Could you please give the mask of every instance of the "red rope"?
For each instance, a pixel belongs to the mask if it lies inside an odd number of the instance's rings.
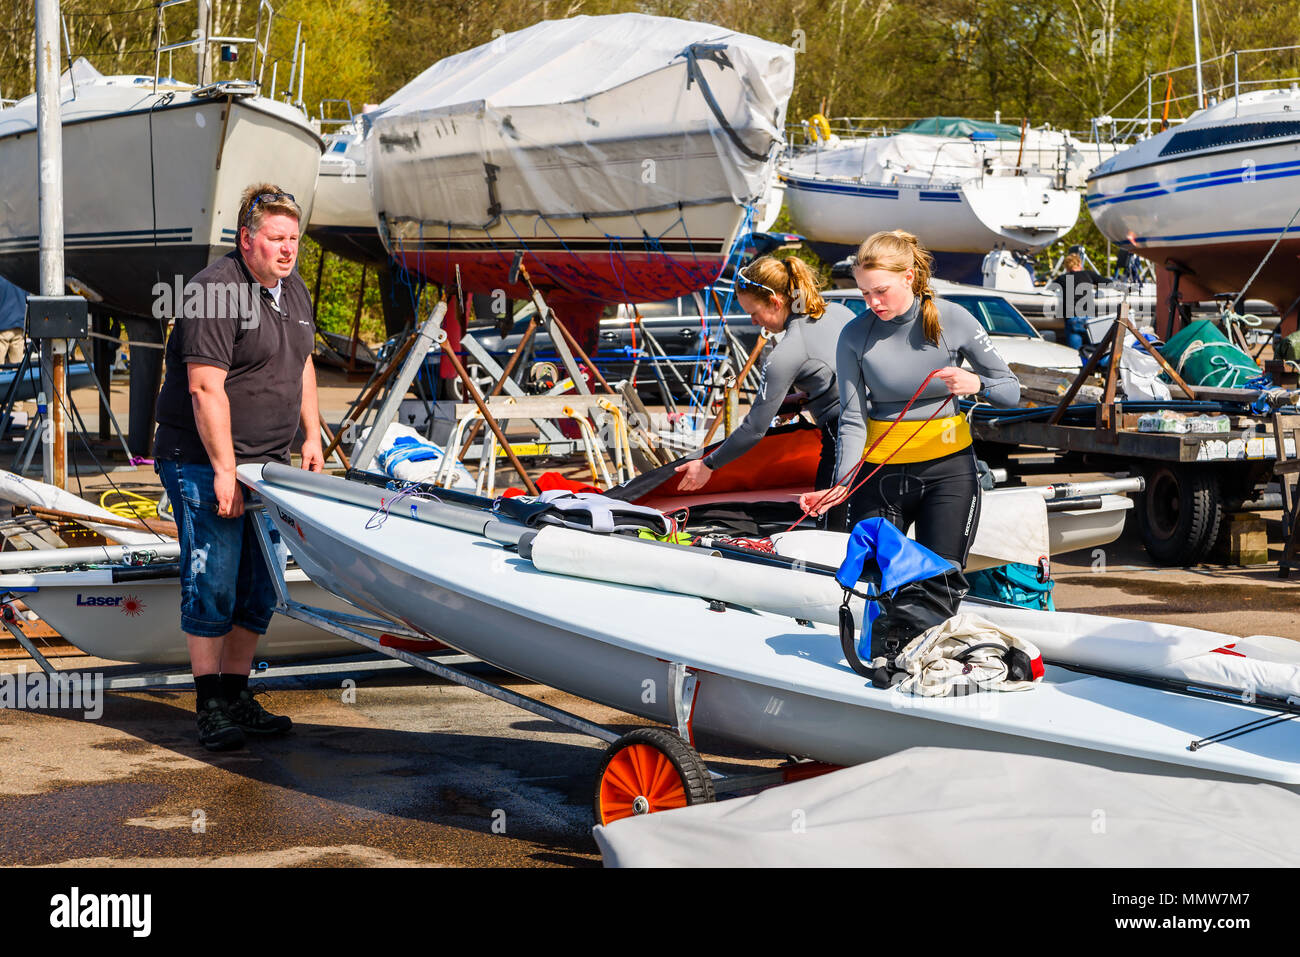
[[[834,488],[846,482],[852,482],[870,454],[899,423],[903,422],[903,417],[919,397],[934,377],[942,370],[936,369],[929,374],[906,404],[897,417],[867,450],[855,465],[838,480],[832,488],[798,518],[785,532],[793,531],[830,495]],[[870,472],[865,478],[853,485],[843,501],[848,501],[857,490],[868,481],[899,452],[914,439],[922,430],[954,397],[951,393],[913,433]]]

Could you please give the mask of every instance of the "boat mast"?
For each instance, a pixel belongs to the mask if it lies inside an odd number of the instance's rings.
[[[1198,0],[1192,0],[1192,11],[1194,46],[1196,65],[1197,97],[1197,108],[1201,109],[1205,107],[1199,31]]]
[[[37,133],[40,272],[40,295],[57,297],[65,292],[62,138],[60,95],[59,42],[60,0],[36,0],[35,36],[37,56]],[[49,405],[50,426],[43,437],[43,480],[62,489],[66,484],[66,440],[64,418],[66,403],[65,365],[67,341],[62,339],[43,339],[41,351],[42,391],[52,398]]]
[[[197,37],[195,46],[197,58],[196,73],[196,87],[203,87],[209,82],[208,73],[208,31],[209,9],[208,0],[196,0],[197,14]]]

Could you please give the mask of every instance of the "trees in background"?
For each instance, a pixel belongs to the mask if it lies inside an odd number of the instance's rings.
[[[276,27],[263,79],[268,93],[274,67],[276,95],[298,100],[298,83],[289,84],[299,23],[306,48],[301,100],[312,116],[323,99],[346,99],[357,111],[366,102],[380,102],[436,61],[545,19],[634,11],[710,22],[792,46],[797,52],[796,83],[788,115],[793,124],[819,111],[834,116],[908,118],[942,114],[1050,124],[1088,136],[1091,119],[1115,110],[1120,117],[1145,114],[1147,97],[1144,76],[1194,61],[1190,0],[789,0],[781,4],[751,0],[274,0]],[[104,73],[152,73],[157,7],[141,0],[63,0],[62,9],[73,56],[83,56]],[[1278,47],[1300,42],[1300,5],[1261,0],[1200,0],[1201,40],[1207,86],[1232,83],[1234,62],[1221,56],[1234,49]],[[22,97],[34,88],[33,0],[0,0],[0,98]],[[252,36],[259,8],[258,0],[211,0],[214,34]],[[1195,72],[1185,71],[1152,87],[1160,111],[1177,118],[1194,110]],[[1300,76],[1297,51],[1277,51],[1241,62],[1241,80]],[[194,31],[194,6],[183,4],[166,9],[164,42],[183,40]],[[194,54],[178,51],[163,59],[162,73],[193,80]],[[237,64],[212,63],[214,79],[248,75],[251,50],[241,46]],[[1098,239],[1086,218],[1071,239]],[[341,282],[361,270],[348,265],[337,275]]]

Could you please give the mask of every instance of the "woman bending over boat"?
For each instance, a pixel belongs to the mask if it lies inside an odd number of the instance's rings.
[[[854,277],[869,309],[849,324],[839,342],[836,367],[842,408],[838,434],[837,485],[801,497],[803,507],[818,515],[848,499],[849,527],[866,518],[882,515],[903,532],[915,523],[915,539],[942,557],[964,567],[979,515],[979,486],[969,424],[956,405],[958,396],[977,395],[996,406],[1011,407],[1019,402],[1019,384],[977,320],[961,306],[935,298],[930,287],[932,258],[913,235],[898,230],[874,234],[861,245],[855,258]],[[849,488],[885,462],[851,497]],[[965,580],[957,573],[948,583],[964,592]],[[865,454],[865,461],[854,477],[852,468]],[[964,357],[975,372],[957,366]]]
[[[759,395],[741,425],[711,454],[676,467],[683,474],[678,486],[681,492],[695,491],[707,483],[713,470],[741,457],[762,439],[791,389],[809,396],[802,405],[822,431],[822,450],[815,487],[824,489],[834,481],[837,426],[840,413],[840,395],[835,376],[837,348],[841,333],[854,318],[852,311],[840,304],[825,302],[819,292],[820,280],[806,263],[794,257],[784,260],[764,255],[736,273],[736,299],[755,325],[772,334],[783,334],[763,365]]]

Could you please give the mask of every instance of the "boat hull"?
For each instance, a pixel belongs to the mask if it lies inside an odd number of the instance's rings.
[[[266,499],[271,516],[314,582],[369,609],[515,674],[651,720],[675,723],[670,664],[682,663],[697,675],[691,729],[761,748],[850,765],[920,744],[1060,756],[1130,770],[1300,782],[1300,741],[1282,725],[1192,753],[1188,742],[1262,715],[1261,710],[1233,702],[1210,702],[1054,668],[1032,692],[928,700],[872,688],[845,665],[834,628],[729,606],[719,613],[698,597],[546,573],[486,538],[409,519],[394,511],[377,525],[374,507],[352,505],[265,482],[258,467],[242,467],[240,477]]]
[[[616,303],[657,302],[684,295],[713,283],[719,277],[730,249],[746,219],[744,210],[728,202],[677,212],[644,213],[634,217],[593,217],[556,222],[552,227],[530,218],[527,222],[528,237],[520,237],[520,223],[508,223],[475,232],[451,230],[451,234],[394,232],[387,248],[393,259],[411,272],[437,284],[454,283],[458,266],[465,290],[489,294],[501,289],[511,299],[529,299],[527,284],[509,280],[516,254],[526,253],[524,263],[535,283],[574,298]]]
[[[178,665],[190,663],[185,637],[180,630],[180,585],[177,577],[114,582],[110,571],[109,570],[0,575],[0,590],[20,599],[61,636],[84,653],[109,660],[157,665]],[[277,615],[258,646],[257,660],[280,660],[358,653],[356,644],[294,619]],[[289,597],[298,602],[337,611],[355,613],[355,607],[320,588],[299,571],[288,572]]]
[[[781,176],[785,186],[785,204],[796,230],[816,242],[855,247],[876,231],[902,228],[916,235],[929,250],[983,255],[996,246],[1032,251],[1044,248],[1073,227],[1080,209],[1076,192],[1051,189],[1045,179],[1032,177],[990,177],[960,186],[900,186],[847,182],[794,174],[788,171]]]
[[[261,98],[198,98],[179,92],[170,103],[141,89],[91,89],[63,106],[65,272],[102,297],[106,306],[136,315],[162,317],[156,285],[183,282],[234,247],[237,236],[235,226],[242,190],[252,183],[271,180],[294,195],[309,217],[322,144],[304,120],[286,114],[280,103],[263,107]],[[35,107],[22,103],[0,114],[0,273],[27,290],[39,289],[39,220],[36,163],[36,136],[31,117]]]
[[[1097,228],[1110,240],[1152,261],[1163,275],[1160,302],[1171,284],[1167,268],[1172,263],[1185,271],[1179,284],[1183,300],[1205,300],[1217,294],[1241,291],[1276,241],[1281,240],[1248,289],[1249,297],[1271,301],[1281,314],[1291,307],[1300,289],[1295,263],[1300,251],[1300,233],[1287,221],[1300,204],[1300,137],[1293,119],[1294,93],[1274,91],[1253,104],[1245,96],[1237,108],[1230,99],[1193,117],[1185,124],[1157,134],[1102,165],[1089,180],[1086,202]],[[1280,107],[1271,100],[1290,100],[1290,105]]]
[[[388,257],[378,231],[376,218],[371,203],[362,134],[358,128],[351,127],[326,137],[327,148],[321,159],[311,218],[307,228],[307,234],[325,250],[348,260],[374,265],[387,265]]]

